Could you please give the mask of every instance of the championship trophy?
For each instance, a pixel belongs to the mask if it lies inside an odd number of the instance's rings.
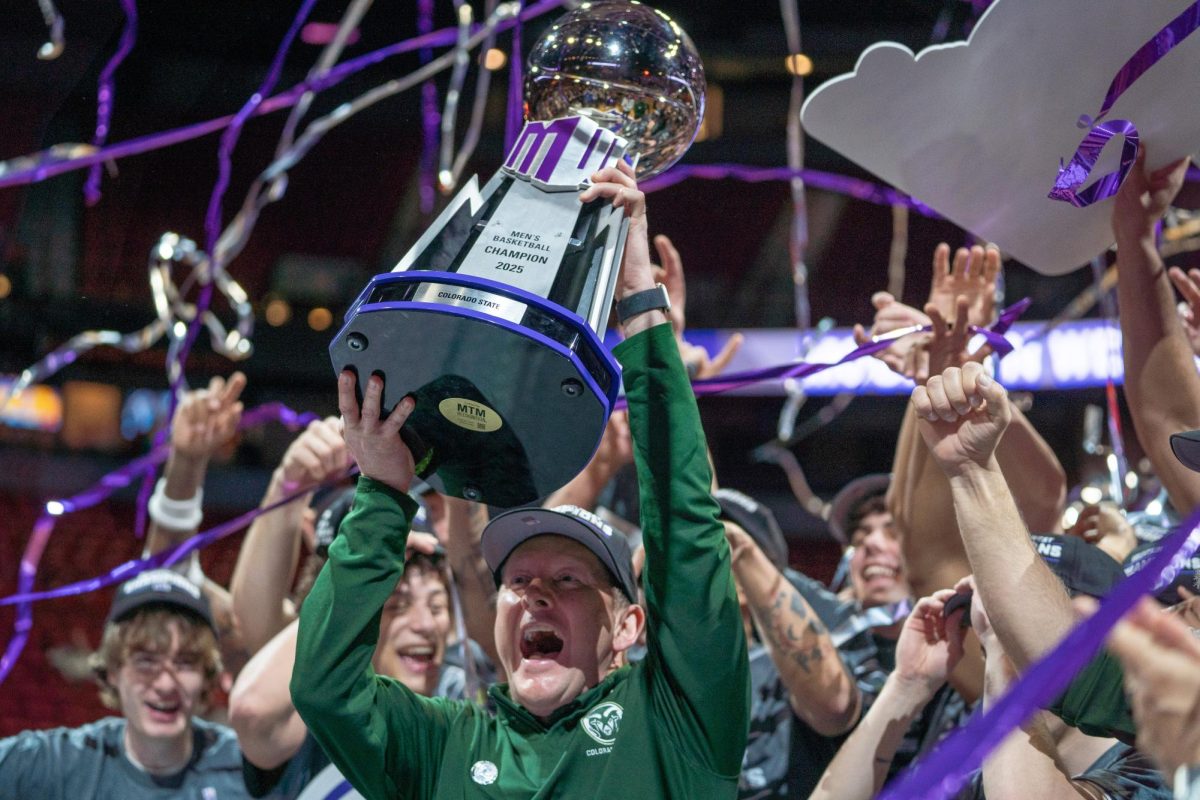
[[[531,50],[525,90],[527,123],[501,168],[481,190],[473,176],[392,271],[375,277],[354,302],[329,350],[335,371],[351,368],[364,380],[377,372],[385,378],[383,409],[388,410],[408,394],[417,402],[402,432],[415,457],[418,474],[440,492],[505,507],[532,502],[563,486],[586,466],[599,444],[619,390],[621,371],[600,340],[608,319],[629,222],[605,199],[582,204],[577,197],[595,172],[624,158],[636,164],[639,179],[664,170],[681,157],[694,139],[703,115],[704,71],[689,37],[667,15],[635,2],[601,0],[588,3],[558,19]]]

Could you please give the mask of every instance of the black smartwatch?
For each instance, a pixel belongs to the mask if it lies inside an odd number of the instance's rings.
[[[659,282],[654,288],[634,293],[617,302],[616,311],[619,322],[623,325],[634,316],[656,309],[661,309],[665,312],[669,312],[671,305],[666,287]]]

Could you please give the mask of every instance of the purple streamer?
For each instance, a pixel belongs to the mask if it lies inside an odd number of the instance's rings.
[[[423,82],[421,95],[422,117],[422,148],[419,171],[419,205],[422,213],[429,214],[433,211],[435,203],[435,188],[436,154],[438,145],[441,116],[438,104],[436,82],[432,79]],[[433,0],[418,0],[417,30],[422,36],[433,31]],[[421,48],[419,55],[419,63],[423,66],[433,59],[433,48]]]
[[[1101,121],[1124,92],[1169,52],[1200,27],[1200,0],[1198,0],[1177,16],[1134,53],[1118,71],[1108,89],[1100,110],[1094,119],[1084,115],[1079,118],[1079,126],[1090,128],[1069,163],[1064,166],[1061,162],[1054,186],[1047,196],[1052,199],[1070,203],[1077,207],[1083,207],[1116,194],[1134,163],[1138,147],[1138,131],[1130,120]],[[1116,135],[1124,135],[1124,140],[1120,165],[1116,171],[1104,175],[1086,190],[1081,190],[1105,145]]]
[[[42,555],[56,524],[56,517],[94,506],[129,484],[142,472],[151,472],[167,458],[168,449],[164,444],[154,448],[150,453],[103,477],[94,485],[71,497],[48,501],[35,524],[30,540],[22,556],[19,572],[17,594],[0,601],[0,605],[17,604],[14,631],[0,659],[0,684],[6,679],[26,644],[32,625],[32,601],[19,599],[23,596],[31,594]],[[277,421],[291,429],[296,429],[318,418],[316,414],[296,412],[279,403],[268,403],[244,413],[239,425],[239,431],[257,427],[269,421]]]
[[[125,14],[125,25],[121,35],[118,48],[101,73],[98,83],[98,96],[97,119],[93,145],[99,149],[103,146],[110,130],[111,116],[115,95],[113,77],[117,69],[132,50],[136,42],[137,36],[138,13],[135,0],[120,0]],[[93,206],[100,200],[101,166],[98,162],[91,167],[84,188],[85,202],[87,206]]]
[[[205,218],[206,250],[209,256],[209,273],[212,277],[223,266],[213,262],[221,229],[223,199],[230,182],[232,167],[232,155],[245,122],[252,116],[278,81],[287,53],[316,0],[305,0],[279,46],[267,74],[259,88],[233,117],[222,136],[218,152],[218,177],[210,198]],[[202,323],[201,317],[211,303],[214,283],[211,279],[203,287],[196,303],[196,313],[176,358],[179,368],[172,386],[176,397],[182,387],[183,368]],[[170,408],[173,413],[175,403],[174,397]]]
[[[811,169],[794,169],[787,167],[764,168],[738,164],[721,163],[702,165],[677,165],[666,172],[643,182],[639,187],[647,194],[664,189],[691,178],[711,180],[733,179],[753,183],[802,179],[809,187],[831,191],[876,204],[889,206],[902,205],[912,209],[925,216],[938,219],[942,218],[938,213],[918,200],[888,187],[881,186],[862,179]]]
[[[510,152],[522,127],[524,117],[522,47],[521,39],[523,29],[519,18],[513,28],[513,35],[509,62],[510,64],[504,144],[504,152]]]
[[[1054,648],[1025,672],[1015,685],[985,714],[977,716],[943,740],[935,749],[904,772],[878,796],[878,800],[945,800],[953,796],[969,779],[985,758],[1014,729],[1025,722],[1036,711],[1052,702],[1101,648],[1108,633],[1142,596],[1171,581],[1200,545],[1200,509],[1163,540],[1162,550],[1142,569],[1119,583],[1102,602],[1096,614],[1080,623]]]
[[[1061,163],[1055,184],[1048,197],[1052,199],[1067,202],[1077,207],[1083,207],[1116,194],[1136,159],[1139,137],[1136,127],[1129,120],[1113,120],[1093,126],[1080,144],[1070,163],[1063,167]],[[1080,190],[1092,171],[1102,151],[1108,142],[1118,134],[1124,137],[1120,165],[1118,169],[1103,176],[1086,189]]]
[[[197,138],[222,130],[234,120],[233,114],[193,125],[141,137],[80,156],[69,158],[44,154],[31,166],[0,173],[0,188],[22,185],[41,181],[51,177],[97,164],[147,152]],[[428,46],[450,46],[458,40],[458,28],[443,28],[426,37],[418,37],[393,44],[338,65],[323,76],[306,80],[275,96],[265,100],[254,110],[253,117],[294,106],[306,92],[319,92],[336,85],[352,75],[389,58]],[[522,11],[517,19],[504,20],[495,26],[498,33],[562,6],[565,0],[542,0]],[[482,26],[472,25],[472,31],[476,31]]]
[[[203,284],[195,304],[195,314],[179,347],[171,349],[167,366],[172,391],[167,418],[172,418],[179,398],[185,387],[185,368],[188,357],[203,324],[203,315],[211,305],[216,274],[224,267],[215,261],[217,243],[221,232],[222,203],[230,182],[232,167],[232,155],[245,123],[273,89],[280,76],[285,58],[316,0],[305,0],[276,51],[265,78],[257,91],[251,95],[232,119],[223,133],[218,150],[218,176],[211,194],[205,218],[206,250],[209,259],[208,268],[209,280]],[[135,529],[139,539],[145,530],[146,516],[145,507],[151,491],[154,476],[147,470],[139,489]],[[170,431],[169,425],[157,433],[155,446],[163,444]]]
[[[11,595],[0,599],[0,606],[31,603],[40,601],[84,594],[127,580],[148,569],[171,566],[186,556],[246,527],[256,518],[290,503],[306,495],[312,490],[307,488],[292,493],[275,502],[263,507],[253,509],[227,522],[191,536],[173,548],[161,551],[150,556],[125,562],[100,575],[48,590]],[[339,476],[333,483],[342,480],[344,476]]]
[[[1188,7],[1146,43],[1123,65],[1114,78],[1107,92],[1096,121],[1104,117],[1123,93],[1172,49],[1183,41],[1200,26],[1200,1]]]
[[[930,331],[932,326],[903,328],[880,336],[875,340],[856,348],[839,360],[831,363],[796,362],[692,381],[692,388],[697,397],[709,396],[741,388],[765,381],[805,377],[880,352],[890,346],[895,340],[914,333]],[[1024,298],[1001,312],[996,322],[987,329],[972,325],[969,329],[972,333],[982,336],[998,357],[1002,358],[1013,350],[1013,346],[1003,336],[1017,319],[1026,311],[1032,302],[1030,298]],[[626,401],[622,396],[617,403],[617,408],[624,408]]]
[[[276,52],[267,74],[258,90],[249,98],[233,118],[223,135],[218,153],[218,178],[211,196],[205,220],[206,242],[206,251],[213,259],[221,230],[222,202],[230,180],[231,170],[231,156],[245,123],[255,112],[279,80],[286,56],[301,27],[317,0],[305,0],[292,22]],[[186,359],[186,347],[183,355]]]

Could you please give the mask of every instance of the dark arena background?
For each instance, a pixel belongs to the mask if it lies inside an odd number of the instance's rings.
[[[290,170],[286,196],[265,208],[243,251],[226,266],[254,306],[253,355],[235,364],[212,348],[202,332],[185,370],[192,387],[239,368],[247,374],[246,408],[274,402],[324,416],[336,412],[335,384],[327,347],[350,303],[372,275],[390,270],[448,200],[446,193],[422,198],[422,90],[418,87],[380,103],[333,130]],[[136,331],[156,319],[146,257],[167,230],[203,243],[206,207],[217,177],[218,133],[103,164],[98,203],[85,203],[86,169],[0,189],[0,375],[6,387],[28,367],[84,330]],[[703,132],[681,163],[777,168],[788,164],[787,132],[791,94],[850,70],[865,46],[889,39],[918,50],[938,37],[961,38],[973,20],[973,4],[956,0],[809,1],[799,9],[805,65],[791,55],[780,4],[655,0],[691,35],[707,69],[708,105]],[[162,340],[138,353],[98,346],[39,383],[41,395],[0,418],[0,597],[15,593],[23,553],[46,501],[69,497],[148,452],[165,416],[167,347]],[[889,471],[906,394],[877,394],[869,388],[807,397],[794,415],[794,439],[774,449],[786,397],[778,385],[702,399],[701,409],[720,481],[769,503],[783,525],[793,565],[822,580],[832,577],[840,552],[820,517],[801,508],[776,453],[793,454],[814,496],[826,500],[858,474]],[[141,4],[137,41],[116,73],[108,143],[124,142],[234,113],[259,86],[299,3],[210,1]],[[687,277],[689,330],[756,333],[797,328],[797,292],[788,251],[794,204],[790,182],[689,179],[649,195],[651,233],[669,235],[682,255]],[[93,140],[100,73],[119,46],[125,20],[120,3],[62,0],[66,48],[56,61],[35,58],[48,33],[36,0],[13,0],[0,13],[0,180],[19,158],[58,144]],[[903,301],[920,306],[928,292],[933,247],[974,241],[952,224],[911,211],[901,223],[892,207],[808,187],[807,293],[812,323],[840,329],[872,320],[871,293],[900,286]],[[36,603],[29,641],[0,690],[0,737],[28,728],[80,724],[106,714],[80,664],[98,641],[112,588]],[[40,560],[35,588],[47,589],[95,576],[138,556],[136,482],[94,507],[60,516]],[[1105,475],[1106,429],[1088,439],[1089,407],[1106,408],[1103,379],[1021,395],[1029,415],[1059,455],[1072,486],[1092,486]],[[205,496],[205,529],[255,508],[293,432],[270,423],[247,432],[210,470]],[[1024,321],[1051,320],[1094,283],[1088,267],[1052,279],[1008,259],[1005,264],[1005,300],[1033,299]],[[270,161],[287,112],[249,119],[234,152],[223,222],[230,220],[258,171]],[[495,57],[479,144],[464,171],[487,180],[502,162],[510,65]],[[414,3],[376,2],[345,53],[352,58],[418,34]],[[387,59],[315,98],[310,117],[420,66],[418,53]],[[302,82],[321,48],[321,27],[310,25],[290,50],[278,87]],[[804,142],[803,167],[874,182],[875,178],[813,140]],[[201,552],[203,568],[216,582],[228,583],[242,535],[237,532]],[[309,20],[335,27],[346,4],[321,0]],[[1118,396],[1117,408],[1129,462],[1137,467],[1141,453]],[[523,24],[523,53],[558,11]],[[480,66],[473,60],[459,116],[460,139]],[[14,607],[0,606],[0,640],[13,636]],[[436,2],[434,28],[454,25],[451,3]],[[900,224],[904,274],[888,274]],[[214,308],[227,326],[234,323],[228,303],[218,296]],[[434,77],[439,105],[446,95],[448,75]],[[1104,318],[1103,306],[1092,304],[1082,317]],[[512,36],[496,40],[502,55],[511,51]],[[1192,265],[1185,252],[1170,263]]]

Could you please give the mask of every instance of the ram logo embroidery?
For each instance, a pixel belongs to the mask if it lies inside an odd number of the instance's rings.
[[[608,701],[601,704],[592,709],[581,721],[581,726],[588,735],[601,745],[611,746],[615,741],[623,714],[623,707],[613,701]]]

